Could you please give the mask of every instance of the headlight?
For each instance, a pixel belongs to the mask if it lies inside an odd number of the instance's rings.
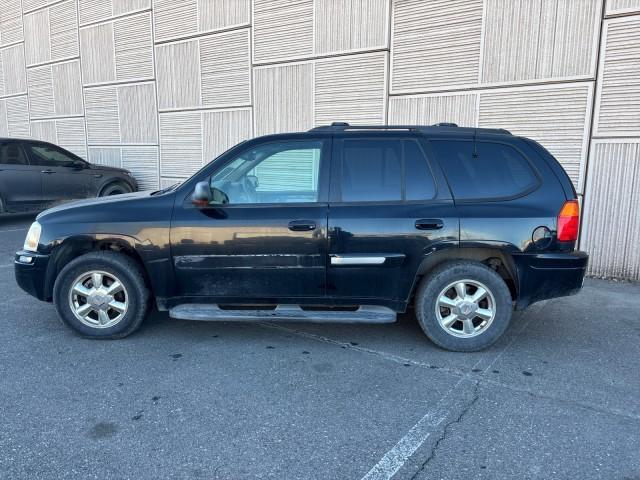
[[[27,234],[24,244],[23,249],[27,251],[31,251],[36,252],[39,243],[41,232],[41,225],[37,222],[33,222]]]

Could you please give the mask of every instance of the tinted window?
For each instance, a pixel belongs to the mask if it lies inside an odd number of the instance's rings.
[[[72,157],[60,150],[52,146],[40,144],[36,144],[27,146],[30,152],[31,162],[36,165],[49,166],[55,167],[58,166],[71,166],[76,159]]]
[[[26,157],[21,147],[17,143],[11,142],[4,143],[0,143],[0,164],[21,165],[27,165]]]
[[[233,160],[211,178],[211,186],[224,193],[228,199],[229,204],[286,203],[316,202],[318,198],[318,182],[322,141],[299,141],[274,143],[259,146],[248,151]],[[214,199],[219,197],[214,193]]]
[[[379,140],[344,140],[343,145],[341,190],[342,196],[342,201],[350,202],[357,201],[388,201],[401,200],[402,196],[401,173],[401,140]]]
[[[537,184],[537,178],[528,161],[515,149],[505,144],[486,142],[477,142],[475,156],[473,150],[473,141],[433,141],[432,145],[442,165],[454,195],[458,199],[482,199],[511,197],[523,193]]]
[[[428,165],[427,160],[419,144],[415,141],[404,141],[405,148],[404,152],[405,160],[405,200],[426,200],[434,198],[436,191],[435,184]]]

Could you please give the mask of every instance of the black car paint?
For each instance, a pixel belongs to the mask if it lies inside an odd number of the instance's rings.
[[[127,170],[121,168],[92,164],[63,148],[47,142],[35,140],[0,138],[0,144],[10,143],[19,147],[30,164],[25,165],[13,164],[3,164],[0,157],[0,199],[4,208],[8,212],[38,211],[71,200],[98,197],[106,186],[117,182],[128,186],[131,191],[137,191],[137,183]],[[73,161],[75,165],[41,165],[36,162],[28,146],[37,146],[52,147],[59,150]]]
[[[43,300],[50,301],[56,274],[75,255],[96,248],[122,248],[142,262],[160,310],[188,302],[231,304],[383,305],[404,312],[418,279],[441,261],[454,258],[474,258],[475,252],[488,251],[492,257],[500,257],[512,279],[516,308],[523,308],[535,301],[574,293],[581,288],[588,255],[574,251],[575,244],[564,245],[555,241],[556,217],[565,200],[575,197],[566,188],[568,180],[558,181],[558,169],[536,151],[536,146],[526,140],[505,133],[462,128],[438,128],[427,133],[380,131],[367,132],[367,137],[417,137],[427,153],[439,190],[433,201],[405,202],[341,203],[330,190],[331,174],[328,168],[331,151],[324,152],[319,201],[313,204],[212,206],[200,209],[190,202],[194,186],[247,149],[266,142],[291,139],[325,139],[328,143],[346,133],[323,131],[268,136],[246,141],[226,152],[175,189],[165,192],[128,194],[106,199],[78,202],[45,211],[37,217],[43,228],[37,254],[19,251],[16,255],[16,278],[23,289]],[[439,163],[428,146],[431,137],[470,141],[480,137],[508,143],[532,158],[541,180],[535,190],[515,199],[475,202],[454,202]],[[388,259],[383,266],[332,266],[330,257],[343,254],[380,254]],[[543,245],[533,240],[533,232],[542,225],[552,236]],[[294,231],[289,224],[296,221],[315,223],[313,231]],[[20,254],[35,258],[30,265],[20,262]],[[415,228],[421,221],[427,229]]]

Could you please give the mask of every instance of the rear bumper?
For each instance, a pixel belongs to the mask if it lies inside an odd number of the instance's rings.
[[[27,251],[20,251],[15,254],[14,268],[16,281],[19,286],[26,292],[40,300],[48,300],[45,287],[47,269],[49,262],[49,256]]]
[[[575,251],[567,253],[522,254],[514,256],[518,273],[518,299],[515,307],[520,310],[537,301],[558,297],[572,295],[578,292],[582,286],[588,261],[588,253],[580,251]]]

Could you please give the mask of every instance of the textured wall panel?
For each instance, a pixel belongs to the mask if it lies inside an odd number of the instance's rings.
[[[24,16],[25,54],[27,65],[31,65],[44,62],[49,61],[51,57],[51,52],[49,22],[49,9],[44,9]]]
[[[155,89],[153,83],[120,86],[118,88],[118,97],[120,128],[121,132],[120,137],[123,144],[140,144],[157,143],[158,139],[157,128],[157,113],[155,97]]]
[[[29,113],[27,95],[8,98],[0,101],[4,103],[4,110],[6,117],[6,135],[19,138],[29,138],[30,133],[29,118]]]
[[[422,91],[478,84],[483,6],[482,0],[408,0],[393,3],[392,71],[392,79],[391,90],[396,93]]]
[[[41,140],[57,144],[83,158],[87,159],[85,123],[83,118],[69,118],[63,119],[36,121],[31,121],[31,137]]]
[[[151,0],[78,0],[79,19],[80,25],[107,20],[113,17],[151,8]]]
[[[312,127],[314,122],[313,107],[314,102],[313,87],[313,62],[270,67],[254,68],[254,132],[256,136],[270,133],[306,130]]]
[[[315,54],[324,54],[362,49],[383,48],[387,46],[388,36],[388,20],[390,0],[346,0],[339,2],[332,0],[315,0]]]
[[[251,70],[249,54],[249,29],[213,35],[200,39],[199,55],[200,59],[202,105],[210,107],[249,104],[251,100]]]
[[[27,65],[30,65],[76,57],[79,55],[78,46],[78,27],[76,19],[76,4],[74,0],[68,0],[34,12],[24,15],[25,44]]]
[[[407,124],[430,125],[441,122],[452,122],[462,126],[473,127],[477,125],[477,93],[468,94],[448,94],[425,96],[397,97],[389,97],[389,124]]]
[[[22,41],[23,39],[23,26],[22,17],[21,0],[3,0],[0,12],[0,46],[2,46]]]
[[[640,0],[606,0],[606,14],[609,15],[636,12],[640,12]]]
[[[158,147],[153,146],[149,147],[132,147],[128,146],[121,149],[122,159],[122,167],[131,171],[138,184],[140,190],[153,190],[158,189],[159,183],[159,172]]]
[[[594,275],[619,277],[640,280],[640,249],[638,243],[640,235],[640,152],[640,139],[625,141],[595,141],[592,147],[592,153],[589,164],[588,184],[585,195],[584,224],[581,247],[590,253],[589,272]]]
[[[202,120],[200,112],[160,113],[160,144],[161,156],[160,167],[161,175],[179,178],[186,178],[202,167]]]
[[[239,110],[209,111],[202,113],[203,137],[203,163],[207,163],[231,147],[242,141],[252,137],[251,109],[237,109]]]
[[[51,65],[53,84],[54,108],[56,116],[83,115],[82,87],[79,60],[78,60]]]
[[[577,190],[580,190],[580,176],[586,153],[586,140],[585,133],[589,122],[590,102],[590,85],[578,84],[566,86],[532,87],[492,90],[480,93],[479,127],[491,127],[506,128],[514,134],[530,137],[540,142],[559,160],[571,178]]]
[[[640,15],[626,18],[610,20],[605,23],[605,30],[603,34],[603,52],[600,59],[598,90],[596,109],[595,135],[602,136],[640,136]]]
[[[27,89],[25,64],[24,49],[24,44],[16,44],[16,45],[4,48],[0,50],[0,96],[11,95],[22,93],[26,93]]]
[[[594,46],[598,31],[601,12],[601,2],[580,0],[542,0],[534,1],[486,0],[485,35],[483,52],[482,81],[488,83],[562,77],[583,76],[594,76],[593,61],[596,52]]]
[[[250,6],[251,0],[217,0],[215,3],[208,0],[198,0],[199,28],[201,32],[231,27],[236,25],[247,24],[250,22]]]
[[[2,99],[0,99],[0,136],[8,136],[8,125],[6,107],[6,101]]]
[[[27,70],[27,76],[29,96],[30,112],[32,118],[50,117],[55,115],[53,95],[53,82],[51,68],[50,64],[39,67],[34,67]]]
[[[36,139],[53,143],[57,143],[58,140],[56,127],[55,120],[45,120],[41,121],[32,121],[30,125],[30,136]]]
[[[120,143],[120,134],[117,87],[99,87],[95,88],[86,88],[84,91],[86,123],[87,129],[87,136],[88,144],[92,145],[107,145]]]
[[[160,109],[186,108],[199,106],[201,100],[200,71],[198,47],[198,39],[172,44],[167,44],[156,46],[156,61],[158,97],[158,105]]]
[[[140,80],[153,78],[154,74],[153,61],[153,48],[151,18],[151,13],[143,13],[114,21],[115,55],[116,77],[117,81],[132,80]]]
[[[313,31],[314,4],[313,0],[254,0],[253,21],[254,49],[254,62],[268,62],[294,58],[309,57],[313,55],[314,46]]]
[[[88,160],[92,163],[120,168],[122,167],[121,152],[121,147],[89,147],[88,152],[89,156]]]
[[[314,106],[315,116],[314,120],[316,125],[329,124],[333,121],[344,121],[352,123],[369,124],[383,124],[385,120],[385,101],[386,97],[385,78],[387,67],[387,52],[376,52],[376,53],[357,55],[342,58],[318,60],[315,65],[315,93]]]
[[[113,23],[109,22],[80,29],[80,44],[83,79],[84,85],[112,81],[116,79]]]
[[[53,3],[58,0],[22,0],[23,5],[22,7],[24,12],[26,13],[32,10],[46,6]]]

